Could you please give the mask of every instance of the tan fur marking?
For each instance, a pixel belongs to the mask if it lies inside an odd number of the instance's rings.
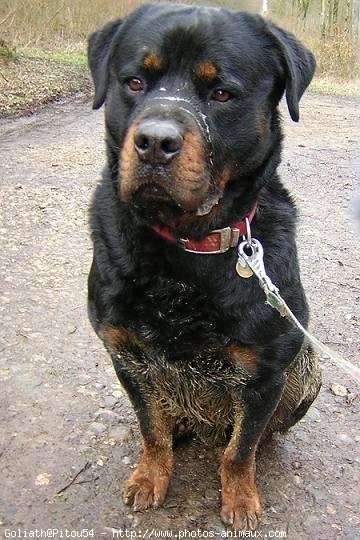
[[[200,180],[204,175],[207,176],[206,163],[202,146],[201,139],[199,139],[193,134],[186,134],[183,152],[184,153],[183,160],[179,160],[176,173],[181,180],[184,174],[186,179],[188,160],[195,159],[196,165],[201,176],[198,180]],[[174,217],[167,215],[163,217],[165,223],[172,227],[179,227],[200,226],[206,223],[210,224],[213,222],[221,207],[221,201],[219,204],[215,204],[208,214],[201,216],[186,214]],[[232,171],[227,168],[216,182],[221,191],[224,191],[225,187],[232,177]]]
[[[172,472],[173,457],[172,444],[172,435],[175,424],[175,420],[160,409],[159,403],[152,403],[149,408],[150,419],[151,439],[144,439],[144,451],[140,462],[136,469],[125,483],[123,491],[123,496],[125,504],[133,504],[134,510],[144,510],[150,507],[158,507],[164,502]]]
[[[117,327],[113,327],[109,326],[109,327],[104,328],[103,332],[104,340],[107,346],[112,349],[119,350],[129,341],[130,337],[129,333],[125,330],[121,328]]]
[[[158,57],[155,53],[149,53],[145,58],[143,62],[143,65],[146,69],[153,70],[157,71],[161,69],[163,65],[162,59]]]
[[[230,345],[227,349],[228,355],[231,362],[235,364],[239,363],[240,364],[250,371],[255,371],[259,363],[259,359],[257,355],[250,348],[242,347],[235,345]]]
[[[195,210],[203,200],[207,192],[209,183],[205,157],[204,144],[200,134],[189,131],[185,134],[182,151],[178,157],[174,162],[173,171],[175,178],[173,189],[174,196],[182,205],[187,210]]]
[[[203,177],[206,164],[205,165],[203,142],[201,137],[189,131],[185,134],[183,147],[180,159],[178,163],[178,167],[181,168],[181,173],[187,174],[193,181]]]
[[[197,66],[196,72],[197,76],[208,81],[213,81],[217,76],[217,69],[215,65],[211,62],[203,62]]]
[[[239,416],[235,425],[233,434],[229,444],[224,454],[221,466],[222,502],[221,518],[225,524],[231,525],[236,529],[254,529],[257,527],[259,518],[261,513],[261,505],[255,482],[255,447],[251,452],[247,458],[240,462],[236,461],[236,453],[241,430],[242,416]]]
[[[224,191],[227,185],[233,177],[233,173],[231,169],[225,169],[221,176],[220,177],[216,182],[219,188],[223,191]]]
[[[133,124],[129,129],[126,135],[120,157],[120,164],[121,162],[120,170],[121,182],[119,188],[119,197],[125,201],[129,200],[132,192],[135,175],[135,171],[138,164],[138,158],[134,144],[134,137],[137,127],[138,126]]]

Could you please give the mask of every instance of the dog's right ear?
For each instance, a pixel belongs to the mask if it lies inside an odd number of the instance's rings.
[[[315,71],[316,65],[315,59],[313,55],[293,34],[278,27],[271,22],[267,22],[266,27],[266,32],[273,42],[280,57],[281,62],[283,66],[285,77],[286,98],[289,112],[293,121],[298,122],[299,118],[299,102],[305,90],[312,80]]]
[[[95,88],[95,94],[93,104],[93,109],[97,109],[101,107],[105,100],[109,82],[109,62],[113,48],[114,38],[120,29],[122,24],[122,20],[118,19],[107,24],[101,29],[91,34],[88,40],[88,61]]]

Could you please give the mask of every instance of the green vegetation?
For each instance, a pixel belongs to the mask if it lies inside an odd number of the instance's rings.
[[[0,39],[0,60],[7,61],[16,61],[17,57],[17,55],[16,48],[5,42],[4,40]]]
[[[68,63],[82,66],[87,65],[87,57],[84,52],[78,53],[64,53],[53,51],[49,51],[38,49],[22,48],[18,50],[22,55],[28,58],[34,58],[47,60],[51,60],[62,63]]]
[[[359,87],[357,83],[347,82],[337,82],[333,80],[329,80],[322,78],[315,78],[309,87],[311,91],[320,93],[337,95],[339,96],[360,97],[360,92]]]
[[[17,49],[15,59],[0,60],[0,118],[34,112],[38,107],[49,102],[70,94],[81,93],[89,94],[92,86],[89,78],[85,54],[67,54],[37,50]]]

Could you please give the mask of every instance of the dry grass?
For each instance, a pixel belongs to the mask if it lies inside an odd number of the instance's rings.
[[[105,21],[123,15],[144,2],[139,0],[32,0],[0,0],[0,20],[7,19],[1,26],[3,39],[18,46],[27,47],[37,47],[68,52],[77,52],[83,50],[86,38],[89,33]]]
[[[91,86],[88,78],[85,55],[86,39],[89,33],[107,21],[126,14],[145,2],[141,0],[0,0],[0,117],[36,110],[37,106],[63,95],[83,90],[88,91]],[[301,20],[295,16],[284,16],[271,18],[293,32],[313,50],[317,58],[318,68],[314,89],[319,90],[356,95],[360,94],[355,85],[359,75],[357,42],[344,29],[336,28],[325,39],[321,38],[319,30],[313,25],[305,31]],[[236,0],[182,0],[183,3],[197,3],[221,5],[235,9],[240,5]],[[246,6],[242,1],[242,7],[250,8],[255,5],[253,0],[249,0]]]
[[[22,53],[18,53],[15,61],[5,61],[0,59],[0,118],[32,113],[41,106],[64,96],[80,92],[87,94],[91,93],[92,85],[89,79],[85,56],[71,56],[49,53],[45,54],[34,51],[26,51],[26,55]]]
[[[305,30],[301,21],[293,17],[279,17],[274,21],[291,31],[304,43],[305,43],[314,54],[317,61],[317,68],[316,77],[321,79],[323,78],[337,82],[356,81],[359,77],[360,73],[359,66],[359,44],[355,35],[351,35],[347,29],[340,26],[336,26],[324,37],[321,35],[320,30],[315,31],[313,26]]]
[[[86,39],[89,33],[109,19],[124,15],[145,2],[140,0],[6,0],[0,0],[0,26],[2,39],[11,47],[34,47],[65,52],[79,52],[84,51]],[[274,20],[290,30],[294,31],[314,52],[318,61],[318,75],[345,81],[356,78],[359,72],[358,63],[358,45],[355,38],[350,35],[346,28],[336,27],[323,39],[320,34],[320,23],[317,16],[315,21],[309,20],[305,31],[302,19],[296,13],[292,15],[272,16]],[[214,4],[221,5],[236,9],[239,4],[236,0],[197,0],[197,3]],[[249,7],[257,2],[243,2],[242,7]],[[181,0],[190,3],[195,3],[190,0]],[[287,13],[291,10],[283,8]]]
[[[70,45],[83,42],[88,34],[92,30],[110,19],[125,15],[140,5],[150,2],[143,0],[0,0],[0,25],[2,32],[2,36],[21,46],[35,46],[44,45],[59,46]],[[230,8],[236,9],[238,4],[237,0],[148,0],[154,3],[170,1],[174,3],[205,4],[221,5]],[[245,7],[250,9],[255,0],[242,0]]]
[[[87,37],[92,31],[109,20],[119,17],[124,16],[139,6],[148,2],[159,3],[169,1],[174,3],[207,4],[221,5],[236,9],[237,0],[200,0],[196,2],[192,0],[62,0],[0,0],[0,26],[2,39],[19,47],[37,47],[68,52],[75,52],[82,51]]]

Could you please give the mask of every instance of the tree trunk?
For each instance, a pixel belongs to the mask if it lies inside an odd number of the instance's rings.
[[[321,0],[321,7],[320,20],[320,24],[321,34],[322,40],[324,40],[326,35],[326,0]]]

